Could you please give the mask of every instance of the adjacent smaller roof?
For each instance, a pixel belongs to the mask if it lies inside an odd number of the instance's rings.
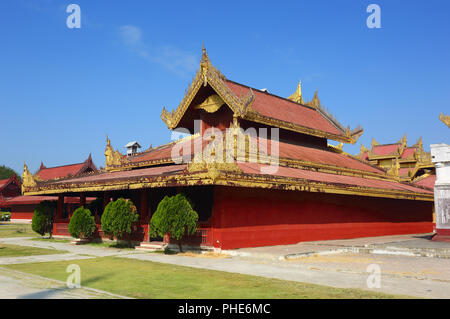
[[[58,179],[77,175],[92,171],[96,172],[97,168],[92,161],[91,155],[90,154],[87,160],[81,163],[72,164],[47,168],[42,163],[38,172],[36,172],[35,176],[42,180],[47,180]]]

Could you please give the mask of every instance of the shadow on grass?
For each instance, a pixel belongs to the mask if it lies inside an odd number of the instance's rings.
[[[56,294],[71,290],[78,289],[79,288],[70,288],[66,286],[66,287],[55,288],[24,295],[18,296],[17,300],[18,299],[49,299]],[[82,288],[87,286],[89,284],[94,283],[107,277],[107,275],[100,275],[102,276],[97,276],[89,279],[82,282]],[[57,298],[61,298],[59,295]]]

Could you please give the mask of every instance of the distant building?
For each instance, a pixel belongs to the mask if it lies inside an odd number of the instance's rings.
[[[71,177],[80,176],[91,173],[96,173],[98,170],[92,160],[91,155],[83,162],[79,163],[47,168],[42,162],[39,169],[34,175],[34,179],[40,181],[56,181]],[[11,222],[31,222],[36,206],[43,201],[58,201],[58,196],[20,196],[20,182],[19,185],[19,192],[15,192],[16,195],[9,198],[5,201],[4,206],[8,208],[11,212]],[[63,209],[63,217],[64,215],[67,219],[80,204],[80,198],[75,198],[65,197]],[[92,201],[94,199],[90,198],[88,202]]]
[[[408,146],[406,135],[397,142],[390,144],[380,144],[373,138],[370,151],[362,144],[358,157],[372,164],[380,167],[386,170],[388,174],[400,181],[405,182],[410,182],[417,185],[433,189],[436,178],[435,169],[434,165],[431,160],[431,154],[423,149],[422,137],[412,146]]]

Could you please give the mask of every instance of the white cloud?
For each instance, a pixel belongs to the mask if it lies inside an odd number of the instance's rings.
[[[180,75],[185,75],[192,72],[196,69],[197,61],[198,60],[195,54],[189,53],[172,46],[168,45],[156,47],[152,47],[146,44],[143,39],[143,33],[139,27],[132,25],[119,26],[118,35],[123,45],[124,45],[133,53],[143,58],[150,60],[151,62],[159,64],[168,69]]]

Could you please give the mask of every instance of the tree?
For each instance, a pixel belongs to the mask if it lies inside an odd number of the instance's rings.
[[[1,166],[0,167],[0,179],[7,179],[11,177],[12,175],[16,175],[17,179],[21,182],[21,176],[15,171],[11,168],[7,167],[3,165]]]
[[[182,194],[178,194],[171,197],[165,196],[158,205],[156,212],[153,215],[150,222],[150,231],[152,236],[158,235],[162,237],[167,234],[169,234],[170,238],[177,240],[180,251],[182,251],[182,239],[186,234],[191,235],[195,233],[197,229],[198,215],[193,209],[187,198]]]
[[[42,201],[36,208],[33,215],[32,222],[32,230],[37,233],[43,236],[47,233],[49,233],[51,239],[52,238],[54,217],[56,210],[56,203],[49,201]]]
[[[93,234],[95,230],[95,222],[90,210],[84,207],[80,207],[76,209],[71,218],[68,226],[68,230],[72,237],[77,238],[90,238]]]
[[[118,200],[111,202],[106,206],[101,218],[101,227],[103,232],[107,235],[119,239],[123,239],[125,235],[131,234],[132,228],[131,230],[132,224],[138,221],[138,216],[136,213],[137,210],[132,201],[119,198]]]

